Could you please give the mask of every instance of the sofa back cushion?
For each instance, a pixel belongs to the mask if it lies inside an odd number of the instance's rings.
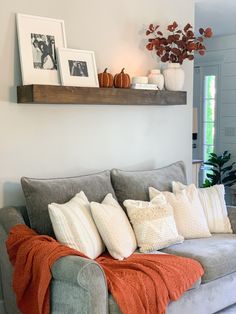
[[[108,193],[112,193],[113,197],[115,195],[110,178],[110,170],[98,173],[89,175],[67,178],[45,179],[36,179],[24,177],[21,179],[21,183],[25,197],[27,210],[31,227],[40,234],[46,234],[52,236],[54,236],[53,230],[48,211],[48,204],[53,203],[57,203],[61,204],[67,202],[83,189],[89,201],[102,202],[102,201]]]
[[[168,166],[161,168],[152,170],[140,171],[126,171],[115,169],[111,170],[111,177],[113,186],[118,200],[121,205],[123,205],[123,202],[128,199],[135,200],[149,201],[149,196],[148,187],[154,187],[159,190],[164,191],[172,191],[172,181],[175,181],[177,177],[181,183],[186,182],[186,175],[184,163],[181,160]]]

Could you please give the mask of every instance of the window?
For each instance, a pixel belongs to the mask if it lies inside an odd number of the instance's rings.
[[[213,152],[214,152],[215,146],[215,125],[216,97],[216,76],[214,75],[208,75],[204,77],[204,84],[203,107],[203,160],[206,161],[209,159],[209,154]]]
[[[203,143],[203,162],[207,161],[209,158],[211,153],[215,151],[215,130],[216,124],[215,126],[216,119],[215,121],[216,113],[216,75],[205,75],[204,78],[203,104]],[[210,166],[204,167],[203,174],[203,182],[206,178],[206,173],[212,168]]]
[[[218,120],[217,116],[218,112],[218,97],[219,95],[218,90],[220,82],[219,80],[220,68],[220,64],[207,64],[203,63],[205,64],[196,65],[194,69],[194,87],[193,102],[198,111],[198,136],[196,142],[196,147],[193,151],[193,158],[203,160],[205,163],[209,158],[209,154],[213,152],[218,153],[219,148],[218,137],[219,135]],[[205,164],[201,169],[199,184],[202,185],[206,178],[206,174],[212,168],[206,165]]]

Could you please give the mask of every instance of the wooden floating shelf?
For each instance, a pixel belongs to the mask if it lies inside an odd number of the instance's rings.
[[[174,105],[186,105],[187,92],[183,91],[164,91],[144,90],[130,89],[108,88],[75,87],[46,85],[25,85],[17,87],[17,102],[20,103],[45,104],[84,104],[131,105],[157,105],[161,106]]]

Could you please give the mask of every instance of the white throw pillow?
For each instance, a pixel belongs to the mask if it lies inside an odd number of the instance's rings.
[[[210,232],[215,233],[232,233],[232,228],[228,216],[227,209],[224,196],[225,194],[225,190],[224,185],[215,185],[211,187],[205,188],[199,188],[198,193],[200,200],[204,210],[208,225]],[[182,190],[186,188],[186,186],[179,182],[173,182],[173,191],[177,191]]]
[[[58,241],[63,244],[79,251],[83,253],[87,256],[93,259],[97,257],[103,252],[105,248],[96,226],[93,220],[90,209],[90,204],[85,194],[81,190],[81,192],[75,195],[68,203],[62,204],[52,203],[48,205],[49,213],[55,235]]]
[[[178,232],[186,239],[207,237],[211,236],[207,223],[203,208],[199,199],[198,192],[195,186],[192,184],[184,190],[182,190],[176,193],[166,192],[168,191],[162,192],[157,190],[157,189],[150,187],[149,192],[150,200],[160,194],[164,195],[168,203],[173,207],[174,215],[175,220]]]
[[[105,198],[101,204],[96,202],[91,202],[91,211],[95,222],[101,236],[111,256],[116,259],[121,260],[128,257],[136,250],[137,246],[136,240],[134,232],[126,215],[124,211],[119,204],[113,197],[110,192]]]
[[[182,243],[184,239],[180,234],[179,236],[176,226],[173,214],[173,210],[171,206],[167,203],[165,197],[162,195],[157,195],[151,202],[130,200],[125,200],[124,205],[127,209],[128,215],[133,226],[139,247],[141,252],[146,253],[152,251],[161,249],[177,243]]]

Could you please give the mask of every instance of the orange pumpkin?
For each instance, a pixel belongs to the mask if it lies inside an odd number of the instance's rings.
[[[110,88],[113,87],[113,78],[112,74],[111,74],[107,72],[107,68],[106,68],[103,73],[99,73],[98,75],[99,85],[101,87],[106,87]]]
[[[124,73],[124,69],[123,67],[122,71],[114,76],[114,86],[117,88],[130,88],[130,76],[126,73]]]

